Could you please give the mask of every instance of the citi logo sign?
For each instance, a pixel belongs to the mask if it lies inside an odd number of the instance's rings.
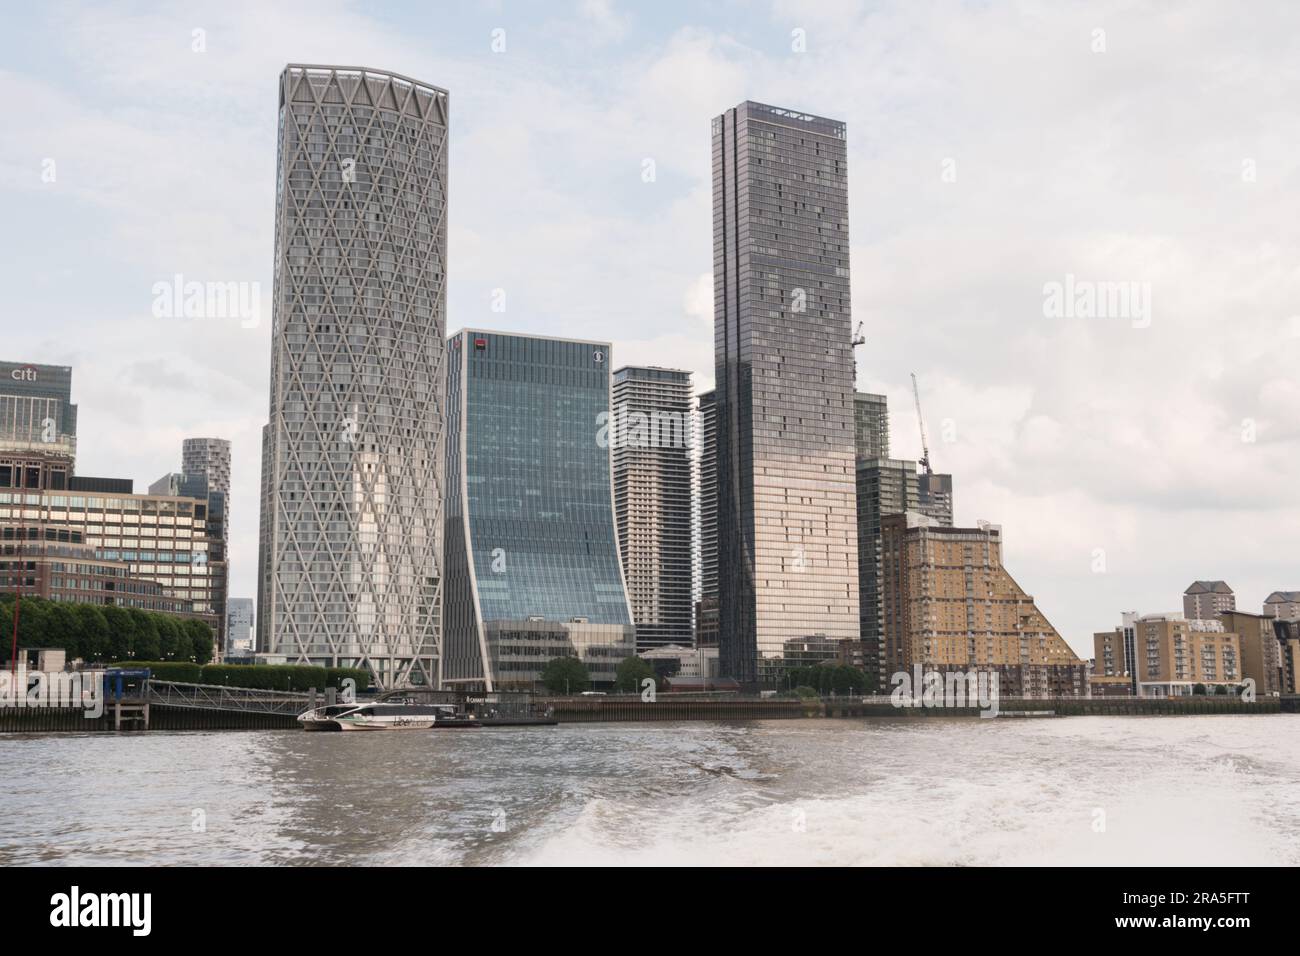
[[[52,911],[50,917],[50,926],[67,928],[86,927],[130,927],[136,937],[149,936],[151,929],[151,893],[82,893],[75,884],[69,893],[59,893],[51,897]]]
[[[15,368],[11,371],[11,378],[16,381],[27,382],[36,382],[38,377],[37,371],[34,367],[30,366]]]

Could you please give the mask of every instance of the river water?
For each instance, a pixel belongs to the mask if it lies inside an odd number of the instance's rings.
[[[0,736],[0,864],[845,864],[852,865],[1043,864],[1300,865],[1300,715],[1024,719],[914,718],[611,724],[367,734],[312,734],[295,731]]]

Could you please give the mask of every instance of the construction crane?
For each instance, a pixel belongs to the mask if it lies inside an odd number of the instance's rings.
[[[911,373],[916,411],[923,449],[923,453],[919,463],[924,467],[926,476],[932,474],[928,445],[924,421],[922,413],[916,374]]]
[[[851,339],[851,353],[853,358],[854,370],[854,381],[856,384],[856,348],[860,345],[865,344],[864,322],[860,321],[856,331]]]

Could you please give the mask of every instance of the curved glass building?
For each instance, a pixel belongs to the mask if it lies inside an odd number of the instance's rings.
[[[488,690],[532,687],[548,660],[573,655],[585,662],[596,685],[611,683],[618,663],[635,653],[635,635],[619,553],[611,477],[611,385],[609,344],[463,329],[448,343],[444,614],[442,682]]]
[[[394,73],[362,68],[290,65],[281,74],[270,411],[263,442],[263,482],[258,613],[259,649],[297,663],[366,667],[381,687],[436,683],[439,641],[446,250],[448,93]]]

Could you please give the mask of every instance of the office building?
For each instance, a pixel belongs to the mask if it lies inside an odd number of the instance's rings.
[[[882,522],[882,587],[886,665],[891,673],[910,672],[916,664],[926,671],[987,671],[999,674],[999,690],[1003,697],[1074,697],[1087,695],[1087,668],[1003,565],[1001,529],[986,522],[975,528],[947,528],[928,516],[910,512],[885,517]]]
[[[228,598],[226,606],[226,657],[251,658],[254,652],[253,631],[254,604],[252,598]]]
[[[615,509],[622,564],[633,615],[639,649],[693,643],[692,454],[694,430],[691,372],[671,369],[627,366],[613,372],[613,403],[609,441],[612,454]]]
[[[747,687],[779,685],[785,641],[822,634],[829,640],[857,640],[860,631],[854,462],[855,452],[854,368],[851,342],[846,131],[843,122],[747,101],[712,120],[716,400],[718,448],[719,636],[722,674]]]
[[[610,349],[609,344],[465,329],[449,339],[447,407],[443,684],[474,690],[531,689],[551,658],[574,655],[586,665],[596,686],[611,686],[619,663],[636,652],[635,631],[620,559],[613,499]]]
[[[77,406],[71,402],[71,367],[0,361],[0,487],[66,489],[75,468],[77,417]]]
[[[1183,594],[1183,617],[1188,620],[1214,620],[1221,611],[1235,610],[1235,597],[1231,588],[1223,581],[1195,581]]]
[[[280,76],[274,295],[269,420],[264,446],[260,574],[257,597],[259,650],[295,663],[369,668],[378,687],[433,685],[437,680],[442,572],[441,519],[444,418],[448,94],[444,90],[383,70],[290,64]]]

